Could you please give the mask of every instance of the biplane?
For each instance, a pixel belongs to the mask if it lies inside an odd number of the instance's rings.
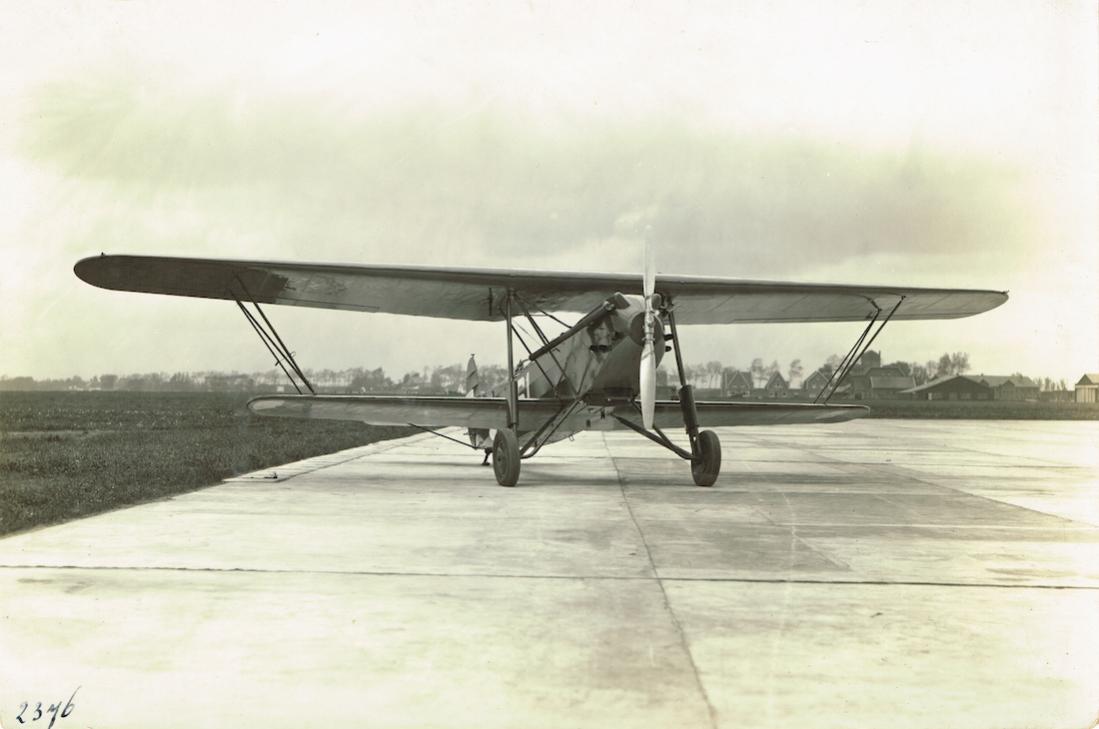
[[[952,319],[983,313],[1007,301],[1005,291],[753,281],[655,273],[651,254],[646,251],[642,275],[415,266],[353,265],[118,255],[101,255],[80,260],[73,270],[85,282],[106,289],[234,301],[298,393],[262,395],[249,400],[248,407],[256,415],[360,421],[380,425],[412,425],[485,452],[500,485],[515,486],[522,461],[536,455],[545,446],[584,430],[631,429],[688,462],[695,485],[713,486],[721,469],[721,444],[712,427],[846,421],[867,414],[865,405],[830,403],[847,374],[890,321]],[[504,395],[491,397],[318,394],[264,311],[263,305],[283,305],[503,323],[508,375]],[[812,402],[697,401],[687,381],[678,326],[757,323],[860,322],[860,335]],[[656,368],[667,353],[673,354],[680,384],[676,398],[656,399]],[[468,429],[469,443],[438,431],[450,425]],[[685,430],[686,444],[675,443],[667,432],[674,427]],[[564,330],[552,336],[546,332],[550,321]],[[525,356],[516,358],[517,341]]]

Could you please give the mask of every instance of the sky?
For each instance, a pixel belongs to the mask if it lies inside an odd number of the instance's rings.
[[[820,3],[360,3],[5,3],[0,31],[0,289],[0,375],[48,377],[109,373],[268,369],[270,357],[231,303],[103,291],[86,285],[71,272],[76,260],[99,252],[283,260],[639,272],[638,220],[651,221],[660,272],[796,281],[1009,289],[1009,303],[970,320],[892,323],[877,341],[886,360],[925,361],[947,351],[968,351],[974,372],[1075,379],[1099,369],[1099,160],[1096,8],[1086,2],[835,2]],[[500,325],[270,306],[269,313],[305,368],[383,367],[392,374],[461,361],[503,362],[504,336]],[[745,367],[756,357],[814,367],[831,354],[845,352],[861,329],[857,323],[684,327],[685,358]]]

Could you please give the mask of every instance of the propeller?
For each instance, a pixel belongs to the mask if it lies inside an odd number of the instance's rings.
[[[639,384],[643,426],[648,430],[653,429],[655,407],[656,373],[656,360],[654,346],[655,313],[653,303],[655,288],[655,258],[650,236],[646,235],[643,248],[643,268],[644,322],[643,347],[640,361]]]

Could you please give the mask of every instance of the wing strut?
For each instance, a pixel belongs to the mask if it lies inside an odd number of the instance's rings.
[[[480,450],[479,447],[440,432],[438,430],[416,424],[410,422],[406,424],[417,429],[457,443],[462,446],[476,450]]]
[[[813,402],[818,403],[823,397],[823,401],[826,405],[835,394],[854,365],[866,352],[900,307],[905,298],[903,294],[881,323],[867,342],[866,337],[877,322],[882,313],[882,309],[873,301],[876,311],[865,329],[844,358],[832,373],[825,385],[818,393]]]
[[[290,367],[310,393],[315,395],[316,391],[296,362],[291,351],[285,344],[275,328],[259,305],[250,294],[238,276],[236,282],[262,319],[262,323],[247,309],[235,291],[230,288],[226,289],[275,360],[275,364],[280,367],[298,393],[303,394],[298,382],[285,365]]]

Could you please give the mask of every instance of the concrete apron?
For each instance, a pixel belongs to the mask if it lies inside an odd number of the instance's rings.
[[[79,690],[61,727],[367,726],[374,727],[1088,727],[1099,717],[1099,516],[1096,505],[1098,423],[861,421],[839,425],[723,430],[724,475],[713,489],[694,488],[684,463],[631,433],[584,434],[525,463],[518,488],[501,489],[477,455],[425,434],[263,471],[188,494],[0,540],[0,725],[11,728]]]

